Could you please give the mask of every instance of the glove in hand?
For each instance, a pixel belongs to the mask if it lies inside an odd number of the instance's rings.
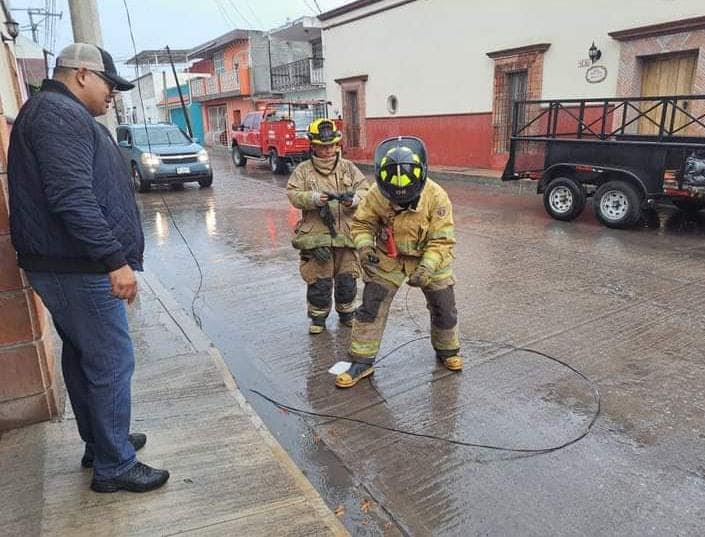
[[[359,250],[360,261],[363,266],[378,264],[379,262],[379,258],[376,254],[374,248],[370,246],[367,246],[360,249]]]
[[[421,265],[412,273],[408,280],[408,284],[413,287],[418,287],[423,288],[428,286],[431,280],[431,274],[430,270],[426,267]]]

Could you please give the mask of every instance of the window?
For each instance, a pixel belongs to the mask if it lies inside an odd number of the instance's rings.
[[[501,138],[498,140],[499,144],[498,151],[505,152],[509,150],[510,140],[512,132],[512,124],[519,121],[523,126],[525,114],[525,106],[522,104],[515,107],[514,102],[526,100],[527,96],[527,86],[528,72],[524,70],[519,71],[505,73],[505,91],[503,96],[502,109],[499,125],[501,132]]]
[[[323,67],[323,48],[321,39],[318,39],[311,41],[312,59],[313,57],[312,66],[315,69],[319,69]]]
[[[148,127],[135,130],[135,141],[136,145],[186,145],[192,142],[179,128],[173,127],[164,128],[160,127]]]
[[[394,114],[397,112],[398,108],[398,98],[394,95],[389,95],[387,99],[387,109],[390,114]]]
[[[119,128],[117,132],[117,139],[118,143],[122,142],[123,141],[127,141],[127,137],[128,131],[126,128]]]
[[[259,117],[260,113],[254,112],[256,113],[250,113],[246,116],[244,124],[245,129],[250,129],[257,128],[259,125],[259,121],[257,121],[257,125],[255,127],[255,120]]]
[[[360,124],[359,105],[358,92],[354,90],[345,92],[344,114],[347,118],[346,129],[346,138],[350,147],[360,147]]]
[[[222,51],[217,53],[213,56],[214,70],[216,74],[222,74],[225,70],[224,55]]]

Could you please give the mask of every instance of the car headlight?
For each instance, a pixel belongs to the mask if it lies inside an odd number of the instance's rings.
[[[197,154],[198,161],[202,163],[207,163],[209,160],[209,156],[206,150],[205,149],[201,149]]]
[[[152,167],[158,167],[161,163],[159,156],[151,153],[143,153],[140,158],[142,164]]]

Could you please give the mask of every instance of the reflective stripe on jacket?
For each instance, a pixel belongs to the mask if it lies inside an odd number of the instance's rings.
[[[287,194],[292,205],[300,209],[302,214],[295,231],[295,236],[292,242],[295,248],[304,250],[323,246],[344,247],[354,247],[350,230],[355,207],[346,207],[337,201],[328,202],[334,218],[336,237],[332,237],[330,231],[320,216],[320,207],[315,204],[313,193],[331,192],[340,194],[353,191],[361,200],[368,191],[368,182],[360,170],[351,162],[342,158],[331,175],[325,176],[316,171],[310,160],[304,161],[295,168],[287,184]]]
[[[420,264],[426,266],[433,274],[451,265],[454,254],[455,236],[451,202],[445,190],[431,179],[427,179],[426,183],[416,207],[407,209],[397,213],[391,202],[381,193],[376,184],[371,187],[368,194],[360,204],[353,219],[352,234],[355,246],[359,249],[365,246],[375,246],[383,252],[387,253],[383,229],[388,226],[392,228],[398,255],[420,258]]]

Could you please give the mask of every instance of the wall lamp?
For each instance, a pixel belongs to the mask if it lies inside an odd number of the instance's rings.
[[[588,55],[590,59],[593,64],[600,59],[602,54],[601,50],[598,49],[593,41],[589,49],[588,50]]]
[[[20,32],[19,29],[19,23],[12,19],[10,19],[4,22],[7,29],[8,35],[9,33],[10,38],[5,37],[5,35],[0,32],[0,35],[3,43],[6,42],[10,42],[10,41],[14,43]]]

